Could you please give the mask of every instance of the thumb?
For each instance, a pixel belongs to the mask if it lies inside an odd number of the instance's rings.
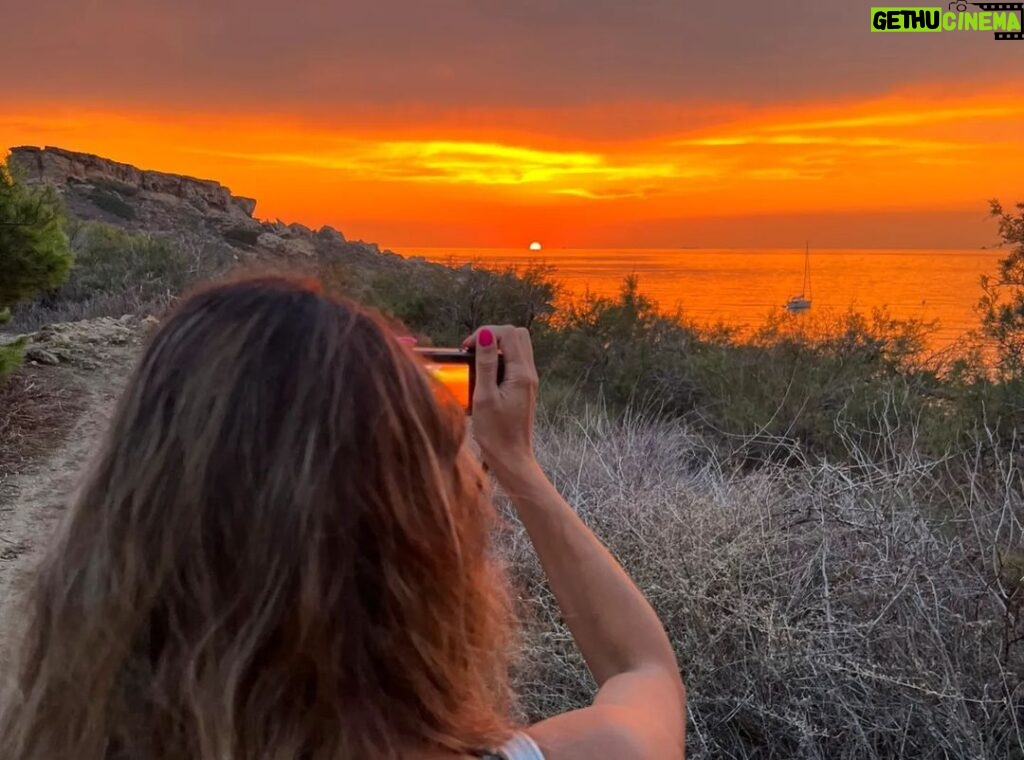
[[[476,383],[474,396],[478,397],[496,393],[498,384],[498,349],[495,335],[492,329],[485,327],[479,330],[476,336],[475,343]]]

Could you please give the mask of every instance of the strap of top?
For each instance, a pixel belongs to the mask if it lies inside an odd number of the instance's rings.
[[[485,760],[545,760],[540,748],[529,736],[523,733],[517,733],[494,753],[484,756]]]

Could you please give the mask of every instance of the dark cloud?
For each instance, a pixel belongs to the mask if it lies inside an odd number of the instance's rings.
[[[227,0],[39,0],[28,4],[5,0],[5,41],[0,50],[7,99],[94,101],[180,107],[315,111],[353,104],[433,103],[445,110],[463,105],[568,105],[627,100],[745,102],[755,103],[882,93],[909,83],[1024,74],[1018,43],[996,43],[988,32],[899,35],[869,33],[869,0],[709,0],[703,4],[679,0],[355,0],[331,2],[254,0],[244,3]]]

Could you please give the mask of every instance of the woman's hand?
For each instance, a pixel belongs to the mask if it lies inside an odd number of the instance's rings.
[[[507,325],[482,327],[464,341],[464,347],[475,347],[476,381],[473,399],[473,433],[481,449],[484,461],[504,488],[510,489],[537,475],[538,470],[533,451],[533,430],[538,380],[529,332],[524,328]],[[498,353],[500,349],[505,364],[504,381],[498,384]]]

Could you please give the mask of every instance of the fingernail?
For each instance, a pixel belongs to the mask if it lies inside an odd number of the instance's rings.
[[[492,332],[489,329],[485,328],[479,332],[478,339],[479,346],[488,347],[493,343],[494,337]]]

